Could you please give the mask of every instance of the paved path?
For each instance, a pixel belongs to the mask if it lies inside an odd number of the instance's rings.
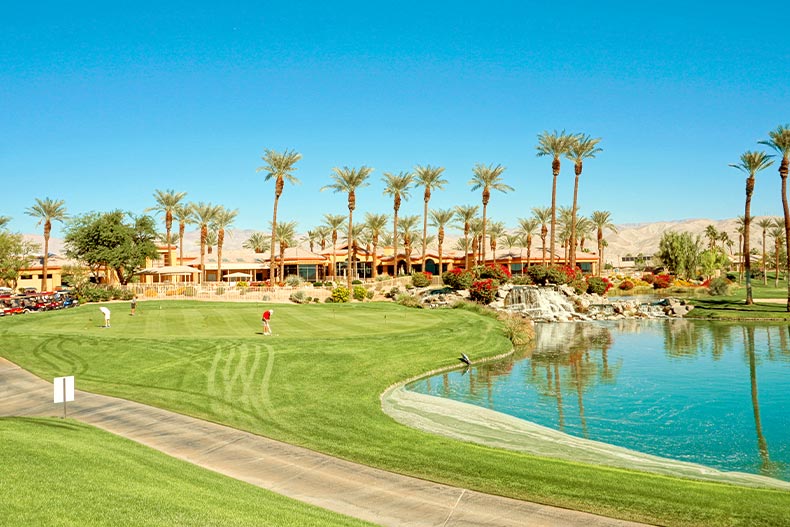
[[[368,467],[234,429],[126,400],[77,391],[74,402],[68,404],[68,416],[151,447],[172,456],[229,476],[326,509],[387,526],[439,526],[446,527],[477,526],[549,526],[553,527],[574,526],[594,527],[639,525],[588,514],[489,495],[400,475]],[[52,404],[52,385],[0,357],[0,416],[60,416],[63,406]]]

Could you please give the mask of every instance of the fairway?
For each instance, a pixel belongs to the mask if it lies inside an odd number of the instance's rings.
[[[276,305],[272,320],[273,338],[261,335],[260,315],[265,305],[175,302],[140,302],[136,317],[129,317],[127,304],[108,304],[113,311],[112,328],[102,329],[98,306],[88,305],[72,311],[54,312],[0,320],[1,355],[44,378],[74,374],[79,389],[122,397],[221,423],[377,467],[476,490],[622,518],[671,525],[787,525],[790,493],[691,481],[548,459],[468,444],[417,431],[395,423],[381,411],[379,396],[389,385],[434,369],[457,364],[457,358],[462,351],[474,360],[504,353],[511,348],[496,320],[463,310],[417,310],[387,303],[326,305]]]

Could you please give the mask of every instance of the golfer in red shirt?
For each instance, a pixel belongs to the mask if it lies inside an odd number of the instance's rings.
[[[264,335],[272,335],[272,334],[269,322],[272,314],[273,314],[273,309],[271,309],[263,312],[262,318],[263,332]]]

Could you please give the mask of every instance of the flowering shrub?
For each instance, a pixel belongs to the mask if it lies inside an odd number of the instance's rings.
[[[651,273],[644,273],[641,278],[641,279],[649,285],[653,284],[655,280],[655,276]]]
[[[342,286],[338,286],[332,290],[331,295],[332,302],[338,303],[342,303],[349,302],[350,298],[350,292],[347,287]]]
[[[355,300],[362,301],[366,298],[367,291],[366,288],[360,285],[357,285],[353,287],[353,296]]]
[[[450,287],[454,290],[468,289],[471,285],[474,279],[474,274],[461,268],[454,268],[442,274],[442,279],[444,284]]]
[[[412,284],[416,287],[426,287],[430,285],[431,281],[431,272],[416,272],[412,274]]]
[[[500,283],[508,281],[512,276],[510,270],[505,266],[496,267],[490,264],[483,266],[477,266],[472,269],[478,279],[493,279],[499,281]]]
[[[656,289],[664,289],[668,287],[672,284],[673,280],[672,275],[665,275],[655,275],[654,278],[653,287]]]
[[[534,283],[540,285],[545,285],[549,283],[560,285],[567,284],[581,277],[582,275],[568,266],[550,266],[536,265],[528,268],[527,273]]]
[[[605,295],[612,286],[611,282],[608,279],[597,277],[592,276],[587,279],[588,288],[587,286],[587,292],[592,294]]]
[[[498,281],[490,278],[473,281],[469,290],[471,299],[479,303],[488,304],[494,301],[499,285]]]
[[[630,280],[627,279],[622,281],[619,285],[619,289],[624,291],[628,291],[634,288],[635,284]]]

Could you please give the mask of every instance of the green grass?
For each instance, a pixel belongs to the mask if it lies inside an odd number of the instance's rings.
[[[491,493],[611,516],[664,525],[790,525],[790,493],[678,479],[644,473],[578,464],[479,446],[428,434],[399,425],[381,412],[379,396],[388,385],[439,367],[456,364],[462,350],[474,359],[503,353],[511,347],[496,320],[463,310],[414,310],[387,303],[339,305],[276,305],[272,323],[275,337],[263,337],[258,326],[262,305],[174,302],[140,302],[137,317],[128,317],[125,304],[115,310],[112,329],[100,329],[101,315],[94,304],[73,311],[46,313],[0,320],[1,354],[46,379],[66,374],[76,374],[78,388],[127,398],[222,423],[384,469]]]
[[[686,318],[721,320],[790,320],[790,315],[787,311],[785,302],[779,303],[759,302],[750,306],[745,305],[746,291],[745,284],[732,288],[730,295],[716,296],[697,296],[688,298],[695,307]],[[774,280],[769,276],[768,285],[763,285],[762,278],[752,279],[752,295],[754,299],[786,299],[788,295],[787,282],[783,280],[779,282],[779,287],[774,287]]]
[[[144,446],[72,420],[11,418],[1,418],[0,425],[0,519],[1,525],[94,526],[117,525],[154,526],[244,526],[249,525],[312,526],[361,526],[370,524],[321,509],[236,480],[170,457]]]

